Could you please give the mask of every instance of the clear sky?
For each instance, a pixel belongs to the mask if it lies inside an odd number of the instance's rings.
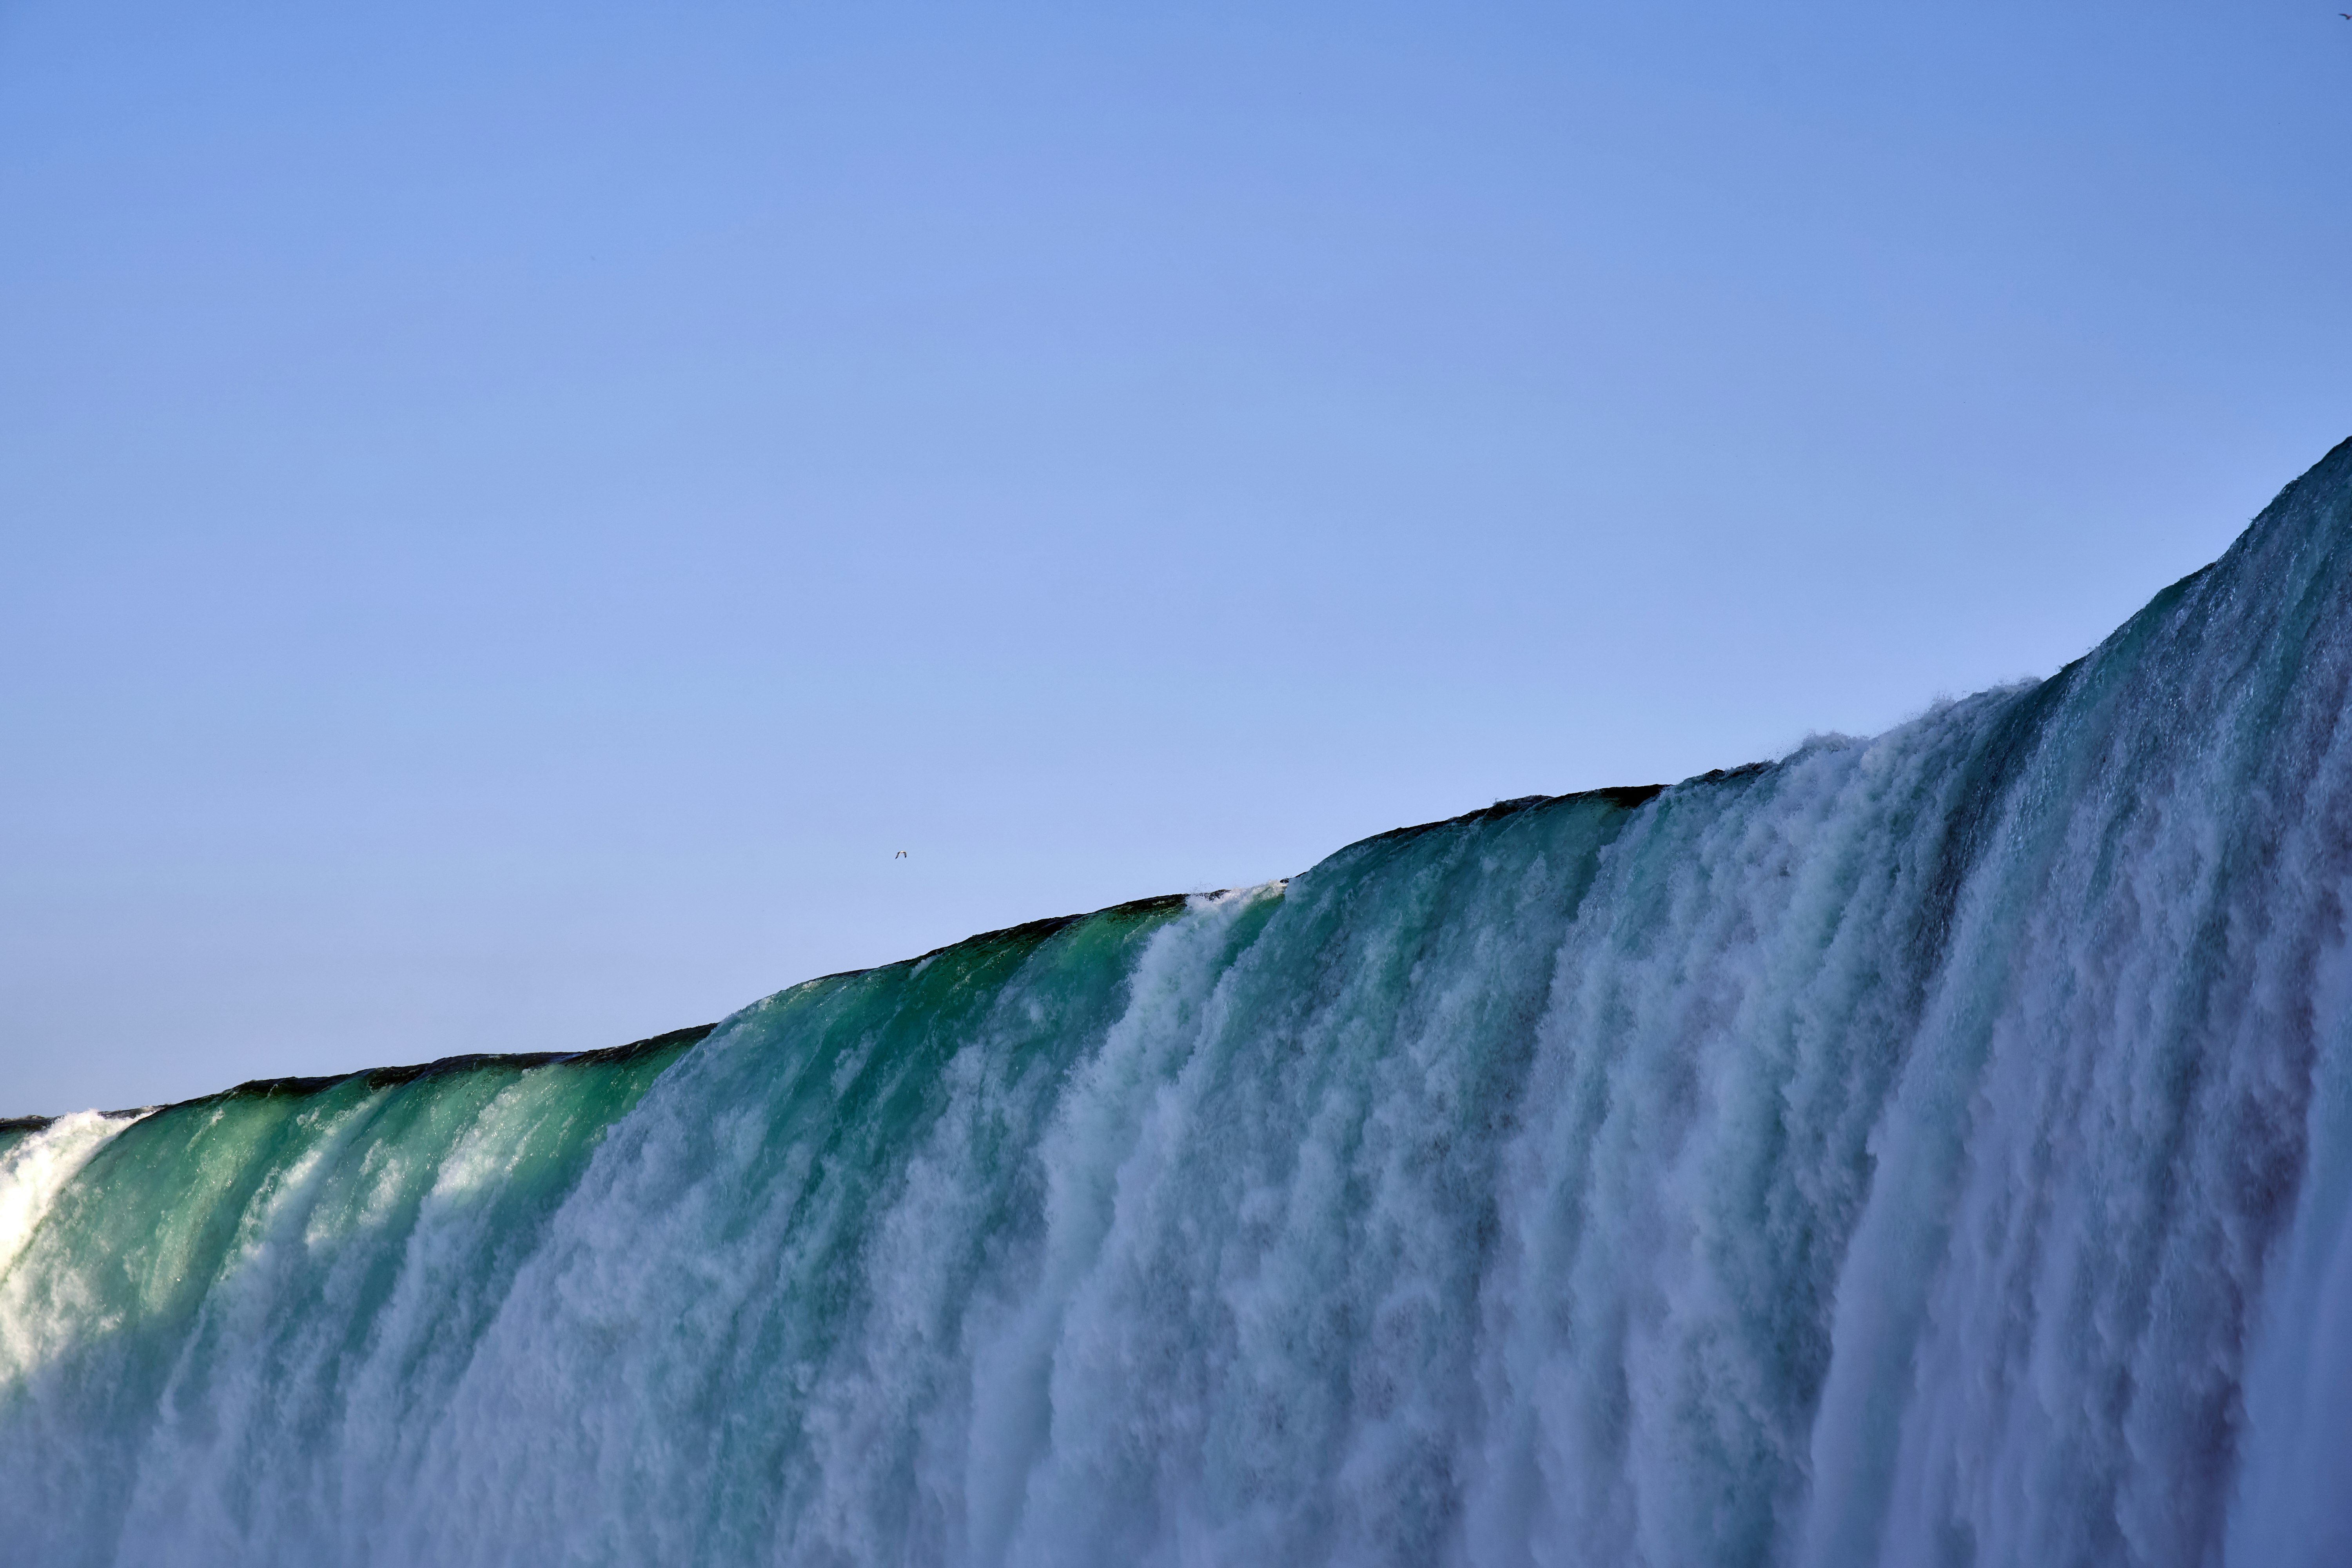
[[[1943,695],[2055,668],[2227,542],[2277,489],[2352,429],[2352,30],[2332,1],[1939,5],[873,5],[0,0],[0,1114],[178,1099],[244,1079],[480,1051],[593,1047],[717,1016],[783,984],[1043,915],[1293,873],[1360,835],[1525,794],[1664,780],[1787,751],[1811,730],[1879,731]]]

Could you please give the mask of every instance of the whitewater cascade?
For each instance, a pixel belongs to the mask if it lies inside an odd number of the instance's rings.
[[[704,1030],[574,1057],[478,1058],[331,1079],[268,1082],[137,1116],[78,1115],[0,1128],[0,1558],[34,1564],[2341,1564],[2352,1561],[2352,442],[2282,495],[2230,550],[2055,677],[1944,705],[1874,741],[1821,740],[1780,761],[1654,788],[1524,800],[1352,845],[1286,884],[1139,903],[979,937],[918,960],[795,985]]]

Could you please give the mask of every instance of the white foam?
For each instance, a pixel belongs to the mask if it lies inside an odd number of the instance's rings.
[[[100,1147],[137,1120],[136,1116],[110,1117],[94,1110],[62,1116],[29,1134],[0,1156],[0,1279],[5,1275],[32,1237],[61,1192]]]

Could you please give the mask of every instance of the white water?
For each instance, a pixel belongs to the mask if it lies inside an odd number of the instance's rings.
[[[81,1112],[54,1120],[48,1125],[0,1150],[0,1278],[4,1278],[62,1190],[101,1145],[129,1124],[129,1118],[110,1118],[96,1112]]]
[[[0,1534],[42,1563],[578,1563],[2333,1564],[2352,1551],[2352,983],[2344,929],[2352,845],[2352,448],[2338,449],[2231,551],[2060,677],[1945,706],[1877,740],[1819,742],[1775,766],[1638,796],[1524,805],[1351,847],[1290,883],[1095,917],[780,993],[675,1058],[463,1069],[173,1107],[128,1131],[73,1118],[3,1151],[0,1290]]]

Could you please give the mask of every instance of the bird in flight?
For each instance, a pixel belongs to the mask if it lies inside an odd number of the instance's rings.
[[[894,858],[908,858],[908,852],[902,849],[897,853]]]

